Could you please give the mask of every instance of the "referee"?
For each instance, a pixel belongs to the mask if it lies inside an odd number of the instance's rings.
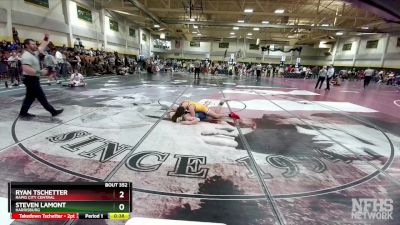
[[[43,53],[49,42],[49,35],[46,33],[43,41],[38,48],[34,40],[30,39],[26,39],[23,44],[24,44],[25,50],[21,57],[23,81],[26,87],[26,93],[25,98],[22,105],[19,116],[23,118],[30,118],[36,116],[29,113],[27,113],[35,99],[38,99],[42,106],[54,116],[62,113],[63,109],[56,110],[49,104],[43,91],[40,85],[39,79],[41,75],[46,76],[49,72],[47,68],[41,70],[38,56],[39,52]]]

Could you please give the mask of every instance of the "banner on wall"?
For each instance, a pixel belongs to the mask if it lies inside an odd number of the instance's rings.
[[[367,49],[370,48],[377,48],[378,46],[379,40],[371,40],[367,41],[366,47]]]
[[[352,43],[347,43],[343,45],[342,50],[343,51],[347,51],[351,50],[352,46]]]
[[[190,41],[190,47],[200,47],[200,42],[196,41]]]
[[[219,43],[219,48],[229,48],[229,43]]]
[[[49,0],[24,0],[24,2],[32,4],[43,7],[48,8],[49,8]]]
[[[129,27],[129,36],[134,37],[136,37],[136,30],[133,28]]]
[[[93,23],[92,22],[92,12],[89,10],[85,8],[78,5],[77,6],[77,16],[78,18],[87,22]]]
[[[119,30],[119,25],[117,21],[110,18],[109,20],[109,24],[110,30],[112,30],[118,32]]]
[[[279,47],[272,45],[266,45],[268,46],[264,46],[260,49],[264,52],[265,51],[267,51],[269,55],[270,50],[271,51],[275,51],[273,52],[278,51],[284,52],[286,53],[295,51],[299,52],[299,56],[301,54],[302,48],[301,46],[299,47],[292,48],[287,50],[284,50],[284,46]],[[272,48],[270,47],[273,46]]]
[[[154,48],[163,49],[171,49],[171,41],[168,41],[159,39],[155,39],[151,42],[153,42],[153,46]]]

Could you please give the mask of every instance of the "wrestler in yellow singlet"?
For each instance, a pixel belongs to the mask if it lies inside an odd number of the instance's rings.
[[[183,102],[188,102],[188,107],[187,105],[188,109],[190,105],[193,105],[195,107],[194,111],[197,112],[203,112],[207,114],[209,112],[209,108],[206,106],[200,103],[188,100]],[[183,103],[182,101],[182,103],[181,106]]]
[[[180,118],[187,113],[189,113],[192,118],[196,118],[196,113],[202,112],[215,119],[220,119],[224,117],[224,115],[218,112],[215,112],[207,107],[207,106],[200,103],[188,100],[182,102],[175,112],[171,117],[172,122],[177,122],[179,117]],[[228,116],[234,119],[241,119],[238,115],[233,112],[230,112]]]

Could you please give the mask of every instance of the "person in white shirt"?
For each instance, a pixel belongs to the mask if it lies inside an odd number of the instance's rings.
[[[194,79],[200,79],[201,63],[199,60],[196,60],[194,63]],[[196,76],[197,73],[197,78]]]
[[[259,62],[259,64],[257,64],[256,69],[256,73],[257,79],[258,81],[261,77],[262,66]]]
[[[271,64],[268,64],[266,70],[267,68],[266,76],[270,75],[268,76],[273,77],[273,68]]]
[[[385,84],[389,85],[393,85],[395,79],[395,75],[393,71],[391,71],[388,76],[387,83]]]
[[[371,69],[372,68],[368,68],[365,70],[364,85],[364,90],[366,86],[368,86],[371,80],[375,73],[375,70]]]
[[[69,85],[71,87],[77,87],[83,86],[87,85],[85,84],[83,75],[77,72],[77,69],[76,71],[75,69],[73,74],[71,74]]]
[[[47,81],[50,86],[50,80],[52,79],[57,80],[57,73],[56,69],[55,69],[57,65],[57,61],[55,57],[53,56],[54,52],[53,50],[51,53],[49,53],[45,52],[44,62],[44,66],[48,69],[49,73],[48,76],[49,80]]]
[[[63,53],[59,50],[61,49],[57,49],[56,54],[55,52],[55,56],[57,63],[57,73],[61,75],[62,75],[66,74],[64,73],[65,69],[64,62],[64,58]]]
[[[20,58],[15,50],[13,50],[10,57],[8,58],[8,62],[10,66],[11,76],[11,82],[13,86],[19,86],[20,82],[20,78],[19,65]]]
[[[382,83],[384,79],[384,72],[382,69],[378,74],[378,84]]]
[[[64,62],[63,57],[63,55],[60,50],[57,50],[55,54],[55,58],[56,58],[58,64],[60,64]]]
[[[330,64],[326,74],[326,81],[327,85],[325,90],[330,90],[330,82],[332,78],[334,75],[335,71],[333,66],[331,63],[331,66]]]
[[[316,84],[315,88],[316,90],[319,84],[319,89],[321,89],[321,87],[325,79],[327,72],[326,66],[323,66],[323,67],[319,72],[318,80]]]

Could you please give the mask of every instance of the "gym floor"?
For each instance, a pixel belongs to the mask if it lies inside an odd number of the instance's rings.
[[[17,117],[25,92],[24,86],[0,91],[0,208],[7,209],[7,181],[50,182],[105,181],[128,181],[133,183],[133,211],[130,217],[141,217],[210,222],[234,225],[273,224],[308,225],[341,225],[345,224],[400,225],[400,92],[395,87],[372,85],[363,91],[361,82],[344,82],[342,86],[331,86],[331,91],[314,90],[315,80],[266,78],[256,81],[254,77],[211,76],[196,80],[188,73],[111,76],[88,79],[87,87],[77,88],[42,85],[50,103],[66,110],[59,117],[53,117],[36,101],[29,112],[37,116],[29,120],[18,119]],[[174,123],[165,117],[168,107],[187,99],[201,102],[225,114],[236,112],[242,119],[237,121],[227,118],[222,121],[205,121],[191,126]],[[72,224],[125,224],[108,220],[78,220]],[[10,221],[4,224],[44,224],[39,221]],[[384,207],[357,207],[369,200]],[[223,107],[217,108],[221,99],[227,99]],[[63,225],[64,220],[45,223]]]

